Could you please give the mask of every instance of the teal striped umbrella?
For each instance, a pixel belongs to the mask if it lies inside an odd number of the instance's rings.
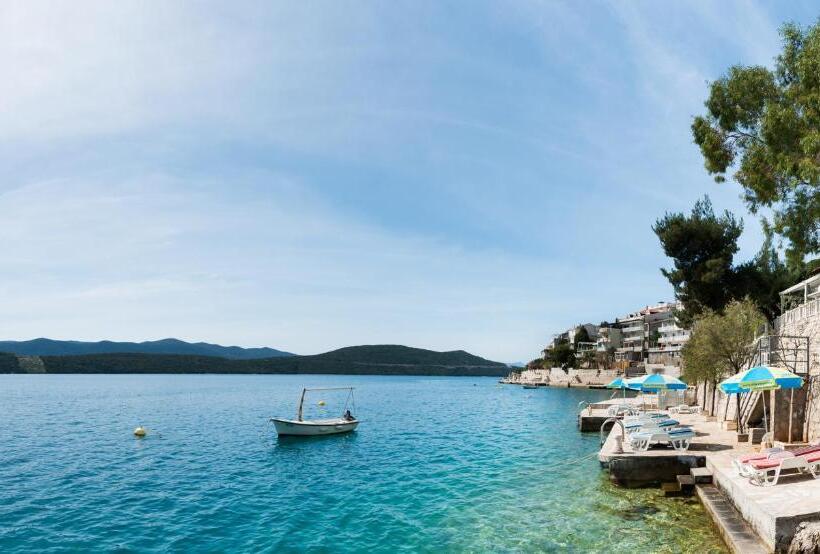
[[[686,390],[687,384],[677,378],[664,374],[650,374],[626,380],[626,383],[630,389],[639,390],[643,392],[648,392],[662,390]]]
[[[756,366],[736,374],[721,382],[719,386],[725,394],[739,394],[745,392],[774,390],[779,389],[794,389],[803,387],[803,378],[783,368],[768,366]],[[763,403],[764,411],[764,424],[765,432],[768,433],[768,417],[766,411],[766,404],[765,399]],[[789,438],[791,441],[791,416],[789,422]]]
[[[801,388],[804,380],[799,376],[783,368],[766,366],[757,366],[741,372],[723,381],[719,385],[722,391],[729,394],[752,391],[762,391],[780,389],[778,388],[789,389]]]
[[[658,392],[668,390],[686,390],[687,384],[674,377],[664,374],[657,373],[655,374],[650,374],[625,380],[630,389],[642,391],[642,393],[649,392]],[[660,405],[660,397],[657,404]]]
[[[619,377],[614,380],[606,385],[606,388],[613,389],[625,389],[629,388],[626,382],[622,377]]]
[[[624,400],[626,397],[626,391],[629,387],[625,380],[621,377],[618,377],[611,382],[606,385],[606,388],[611,389],[619,389],[623,390]]]

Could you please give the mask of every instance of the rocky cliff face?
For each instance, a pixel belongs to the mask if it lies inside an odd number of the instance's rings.
[[[42,359],[38,356],[26,356],[22,355],[17,357],[18,364],[22,373],[47,373]]]

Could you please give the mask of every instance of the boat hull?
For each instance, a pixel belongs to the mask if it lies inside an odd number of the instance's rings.
[[[345,433],[355,430],[359,423],[359,420],[347,421],[342,419],[336,420],[314,421],[298,421],[272,418],[278,435],[295,436],[318,436]]]

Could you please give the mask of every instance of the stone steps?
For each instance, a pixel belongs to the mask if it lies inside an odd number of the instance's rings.
[[[769,551],[758,536],[746,522],[724,494],[714,484],[696,484],[695,488],[699,498],[706,509],[710,514],[725,542],[735,554],[767,554]]]
[[[713,481],[713,476],[712,471],[705,467],[699,467],[691,469],[690,474],[693,478],[695,484],[711,484]]]
[[[690,495],[694,493],[695,482],[695,478],[690,475],[677,475],[677,481],[680,491],[684,495]]]

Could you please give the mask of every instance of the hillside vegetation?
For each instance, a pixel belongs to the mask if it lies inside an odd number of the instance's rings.
[[[293,354],[271,348],[244,348],[236,346],[225,346],[201,342],[191,343],[172,338],[136,343],[107,341],[91,342],[54,340],[45,338],[39,338],[27,341],[0,341],[0,352],[7,352],[19,355],[40,356],[82,355],[93,354],[133,353],[150,354],[167,354],[213,356],[231,359],[259,359],[283,356],[292,356]]]
[[[497,376],[506,374],[507,368],[505,364],[488,360],[462,351],[440,352],[395,345],[349,347],[313,356],[295,356],[250,360],[237,360],[208,356],[120,353],[62,356],[40,356],[46,373],[224,373],[249,374],[339,374]]]

